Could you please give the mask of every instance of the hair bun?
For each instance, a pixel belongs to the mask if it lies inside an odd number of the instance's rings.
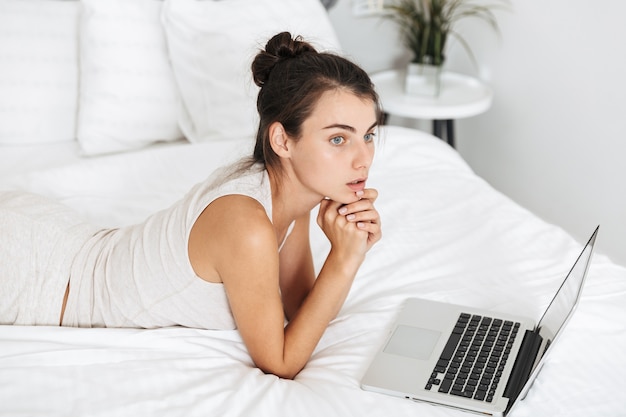
[[[273,36],[267,43],[264,50],[258,53],[252,64],[252,70],[254,82],[257,86],[262,87],[267,81],[273,68],[280,62],[289,59],[295,58],[305,53],[317,52],[313,46],[306,42],[299,36],[293,38],[290,32],[282,32]]]

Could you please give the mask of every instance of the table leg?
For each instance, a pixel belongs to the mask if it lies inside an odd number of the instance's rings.
[[[432,127],[433,132],[434,133],[432,134],[441,139],[443,139],[442,132],[442,120],[433,120],[432,125],[433,123],[433,129]]]
[[[450,146],[455,147],[454,124],[454,120],[449,119],[447,120],[433,120],[433,134],[441,139],[446,141]],[[444,129],[445,131],[445,139],[444,136]]]
[[[446,121],[446,133],[447,141],[450,146],[454,148],[455,146],[454,124],[454,120],[450,119]]]

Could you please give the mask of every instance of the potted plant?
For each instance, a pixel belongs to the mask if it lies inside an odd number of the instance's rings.
[[[440,88],[440,77],[441,69],[445,61],[445,50],[449,37],[453,37],[460,42],[472,60],[475,61],[469,45],[454,29],[455,22],[467,17],[474,17],[485,21],[497,32],[499,31],[496,18],[492,10],[505,4],[507,0],[497,0],[493,3],[488,4],[479,0],[395,0],[384,6],[386,13],[382,16],[396,22],[404,39],[406,47],[410,50],[413,56],[407,68],[406,92],[410,94],[423,94],[438,95]]]

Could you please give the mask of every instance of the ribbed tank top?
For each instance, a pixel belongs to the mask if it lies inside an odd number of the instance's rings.
[[[207,329],[232,329],[236,327],[223,285],[219,283],[210,283],[198,277],[193,270],[188,255],[188,240],[191,229],[199,215],[213,201],[222,196],[236,194],[248,196],[260,202],[266,211],[268,218],[272,220],[272,205],[271,190],[267,171],[258,166],[254,166],[249,170],[228,180],[225,170],[216,172],[205,181],[192,188],[182,200],[168,208],[152,215],[143,223],[122,228],[102,230],[95,234],[79,252],[72,265],[70,277],[70,291],[63,322],[65,326],[154,328],[180,325],[187,327]]]

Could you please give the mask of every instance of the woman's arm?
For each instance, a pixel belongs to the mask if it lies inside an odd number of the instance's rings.
[[[377,214],[373,207],[373,200],[364,199],[348,206],[348,213],[339,214],[340,204],[329,200],[321,201],[318,222],[331,242],[331,250],[318,276],[300,307],[295,311],[289,324],[284,328],[284,312],[280,292],[278,245],[273,227],[260,204],[250,198],[239,196],[229,196],[218,199],[206,209],[198,223],[208,228],[206,247],[202,250],[212,261],[225,287],[233,314],[243,339],[255,364],[264,371],[285,378],[293,378],[305,365],[329,323],[336,315],[344,302],[357,271],[369,247],[380,238],[380,227]],[[355,218],[348,220],[349,214],[355,214]]]

